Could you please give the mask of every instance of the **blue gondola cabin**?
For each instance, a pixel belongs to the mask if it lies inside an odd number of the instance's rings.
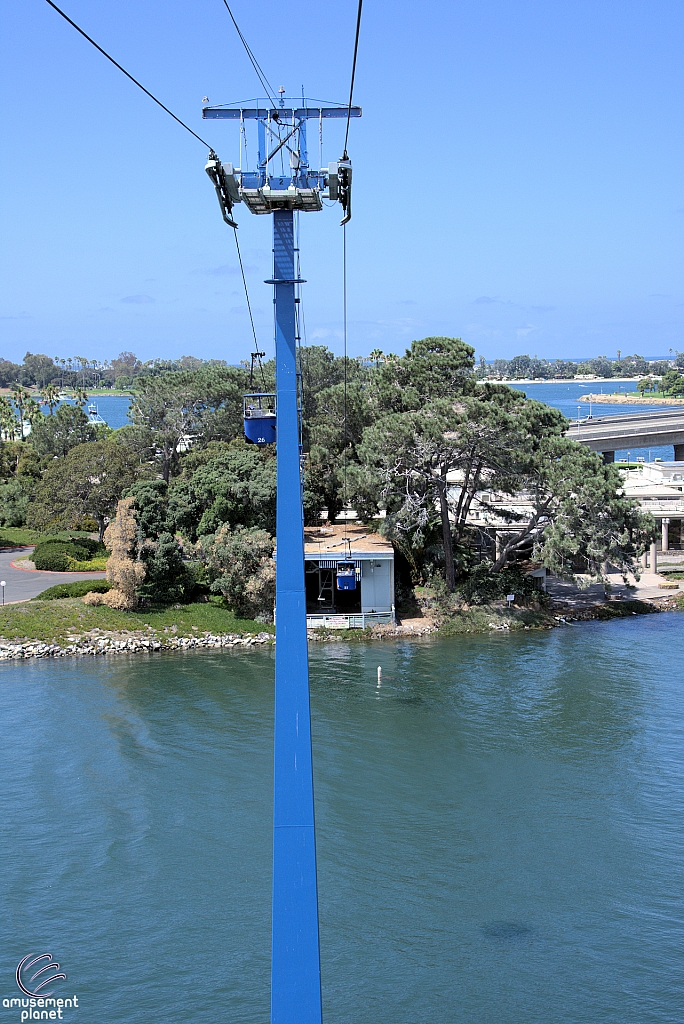
[[[254,393],[245,395],[243,401],[244,434],[247,441],[260,446],[276,443],[276,430],[277,420],[275,408],[275,395],[271,394]]]
[[[340,591],[352,591],[356,589],[356,568],[354,562],[338,562],[336,572],[337,589]]]

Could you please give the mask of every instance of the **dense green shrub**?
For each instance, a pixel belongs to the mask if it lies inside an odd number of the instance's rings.
[[[233,531],[226,523],[214,536],[202,537],[200,543],[207,565],[212,592],[221,594],[228,604],[242,617],[268,616],[272,614],[275,598],[275,579],[274,538],[264,530],[238,527]]]
[[[31,600],[53,600],[65,598],[72,598],[81,597],[90,592],[103,593],[107,592],[113,586],[106,580],[81,580],[70,583],[57,584],[35,597]]]
[[[490,571],[492,563],[484,561],[475,567],[467,578],[458,584],[457,591],[464,600],[473,605],[487,604],[495,600],[505,598],[508,593],[515,594],[517,603],[534,597],[542,601],[544,596],[537,588],[533,579],[525,574],[521,568],[515,565],[507,566],[495,574]]]
[[[97,555],[105,555],[107,550],[104,544],[95,539],[86,537],[84,538],[78,537],[80,538],[74,538],[74,543],[81,548],[85,548],[91,558]]]
[[[154,545],[143,550],[143,560],[145,567],[145,579],[139,590],[140,595],[147,597],[158,603],[172,603],[184,599],[186,593],[194,588],[194,579],[189,575],[184,562],[181,548],[176,539],[169,532],[162,532]]]
[[[13,527],[22,526],[25,522],[30,495],[24,481],[18,480],[11,480],[6,483],[0,483],[0,526]]]
[[[69,562],[69,555],[53,546],[49,546],[40,550],[37,549],[38,553],[34,552],[33,559],[35,568],[42,571],[63,572],[68,570]]]
[[[36,547],[34,551],[34,561],[41,558],[45,555],[63,554],[80,561],[90,560],[94,552],[79,541],[49,539],[40,542]]]

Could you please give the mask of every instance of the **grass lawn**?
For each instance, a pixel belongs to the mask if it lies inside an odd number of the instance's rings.
[[[42,536],[39,532],[22,527],[0,527],[0,549],[14,547],[24,545],[34,545]]]
[[[86,606],[79,597],[60,600],[32,601],[0,608],[0,636],[6,640],[31,639],[62,644],[70,637],[84,634],[91,630],[110,631],[141,635],[161,639],[168,635],[184,636],[201,635],[208,632],[213,634],[274,632],[273,627],[236,617],[234,613],[224,608],[216,601],[186,605],[176,608],[148,609],[135,612],[124,612],[102,606]]]
[[[23,527],[0,527],[0,549],[26,545],[31,546],[42,540],[52,540],[58,538],[62,540],[70,540],[81,537],[88,537],[92,535],[87,532],[72,530],[55,534],[45,534]]]

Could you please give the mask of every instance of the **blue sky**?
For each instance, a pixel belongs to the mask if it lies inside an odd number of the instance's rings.
[[[680,0],[477,0],[389,4],[365,0],[355,97],[365,113],[352,127],[349,147],[354,166],[354,218],[349,228],[349,352],[400,351],[414,338],[438,333],[463,337],[488,359],[525,352],[551,358],[637,352],[654,356],[684,349],[683,235],[684,231],[684,6]],[[68,26],[43,0],[5,0],[2,11],[0,66],[3,100],[0,356],[19,360],[26,350],[104,358],[130,348],[144,359],[190,354],[239,361],[250,349],[250,334],[232,240],[203,169],[207,153]],[[257,95],[259,85],[220,0],[65,0],[64,9],[165,103],[214,145],[223,160],[238,162],[238,131],[226,122],[201,122],[201,99],[223,103]],[[342,102],[348,93],[356,0],[326,5],[235,2],[235,17],[274,86]],[[337,209],[302,216],[302,265],[308,340],[341,349],[341,233]],[[261,342],[271,346],[270,220],[237,207],[241,241]],[[340,136],[333,128],[324,139],[324,163],[339,156]]]

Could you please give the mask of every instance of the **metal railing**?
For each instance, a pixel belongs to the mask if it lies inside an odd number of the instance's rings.
[[[371,613],[333,614],[307,614],[307,629],[325,628],[330,629],[351,629],[358,628],[363,629],[368,626],[382,624],[390,624],[394,622],[394,613],[390,612],[384,613]]]

